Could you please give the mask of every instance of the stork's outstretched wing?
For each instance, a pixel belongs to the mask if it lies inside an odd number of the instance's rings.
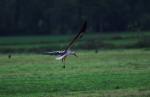
[[[79,32],[73,39],[66,48],[65,51],[72,47],[76,40],[77,40],[82,37],[82,36],[85,31],[87,26],[87,22],[85,21]]]
[[[64,51],[53,51],[49,52],[42,53],[45,55],[57,55],[55,56],[59,55],[63,55],[64,53]]]

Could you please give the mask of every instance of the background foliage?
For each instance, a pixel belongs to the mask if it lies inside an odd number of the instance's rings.
[[[65,34],[72,33],[78,31],[78,29],[83,20],[87,19],[88,23],[89,27],[88,26],[88,31],[97,32],[129,31],[134,31],[149,30],[150,20],[150,5],[149,7],[150,1],[148,0],[0,0],[0,35],[28,35],[33,34],[31,35],[37,34],[35,35],[48,34]]]

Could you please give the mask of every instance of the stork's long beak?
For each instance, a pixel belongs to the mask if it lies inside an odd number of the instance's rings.
[[[78,57],[76,53],[72,54],[76,57]]]

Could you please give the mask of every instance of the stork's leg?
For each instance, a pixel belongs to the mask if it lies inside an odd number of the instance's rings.
[[[63,68],[65,68],[65,63],[66,65],[65,61],[66,57],[65,56],[62,60],[63,64]]]
[[[62,62],[64,62],[64,59],[62,59]]]

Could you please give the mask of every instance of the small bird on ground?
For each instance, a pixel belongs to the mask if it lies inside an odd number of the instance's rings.
[[[8,58],[11,59],[11,54],[10,55],[9,53]]]
[[[69,55],[73,55],[77,57],[76,53],[75,52],[70,50],[70,49],[77,40],[83,36],[83,34],[86,30],[87,26],[87,22],[85,21],[82,26],[79,32],[72,40],[69,44],[64,50],[60,51],[54,51],[43,53],[49,55],[53,55],[57,56],[56,59],[57,60],[62,60],[62,62],[65,62],[65,60]],[[63,67],[64,69],[65,67],[65,63]]]

